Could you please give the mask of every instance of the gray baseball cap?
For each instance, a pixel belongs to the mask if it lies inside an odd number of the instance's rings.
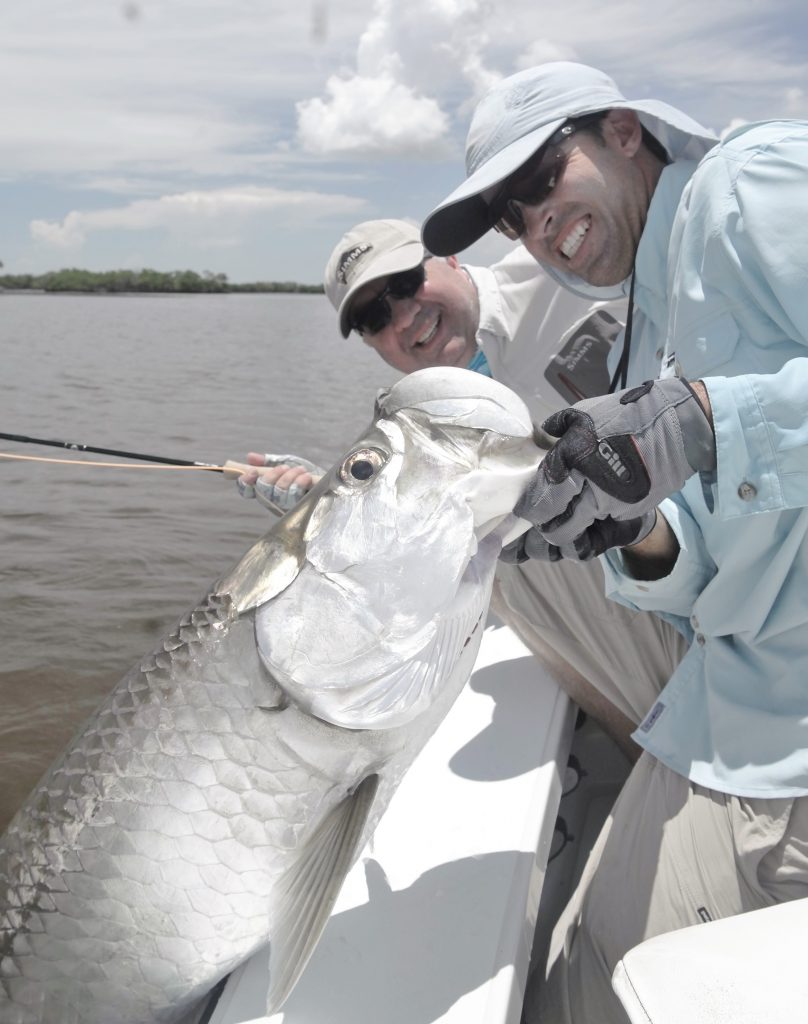
[[[626,108],[636,111],[641,122],[661,144],[672,159],[700,159],[718,140],[713,133],[676,108],[657,100],[627,100],[609,76],[589,66],[570,62],[551,62],[519,72],[501,81],[484,96],[475,109],[466,142],[466,180],[435,208],[423,222],[422,237],[428,250],[436,255],[452,255],[468,247],[491,228],[487,204],[480,194],[501,182],[520,167],[570,118],[613,108]]]
[[[411,269],[421,263],[426,255],[418,227],[404,220],[390,219],[366,221],[355,226],[342,237],[332,252],[325,270],[324,285],[326,294],[339,315],[340,329],[343,337],[348,337],[351,329],[348,318],[351,299],[363,285],[386,276]]]

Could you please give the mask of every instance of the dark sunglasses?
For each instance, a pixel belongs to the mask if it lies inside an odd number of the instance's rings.
[[[425,267],[423,261],[414,268],[391,275],[381,292],[358,310],[351,310],[349,322],[350,328],[362,335],[374,335],[384,329],[392,321],[392,310],[387,297],[398,300],[413,298],[425,282]]]
[[[489,205],[489,224],[496,230],[512,240],[517,240],[524,234],[526,227],[520,204],[538,206],[550,196],[567,164],[568,153],[560,146],[575,133],[604,119],[605,112],[601,112],[565,122],[533,156],[507,179]]]

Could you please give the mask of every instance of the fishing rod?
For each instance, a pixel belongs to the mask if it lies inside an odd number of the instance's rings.
[[[88,445],[76,442],[52,439],[46,439],[11,433],[0,432],[0,439],[22,443],[63,448],[68,450],[85,452],[179,467],[186,467],[222,473],[226,476],[236,476],[256,468],[251,466],[229,460],[222,466],[208,463],[166,457],[157,455],[120,450]]]
[[[24,435],[0,432],[0,439],[9,440],[21,443],[57,447],[69,450],[98,454],[158,464],[164,469],[187,469],[221,473],[227,478],[239,477],[246,472],[256,471],[256,467],[228,459],[222,466],[198,461],[175,459],[157,455],[106,448],[61,440],[36,438]],[[275,515],[282,516],[285,512],[280,506],[264,497],[261,502]],[[58,462],[70,460],[39,460],[34,457],[7,455],[0,453],[0,458],[16,458]],[[117,465],[113,463],[86,463],[81,464],[113,467]],[[144,466],[128,468],[148,469]]]

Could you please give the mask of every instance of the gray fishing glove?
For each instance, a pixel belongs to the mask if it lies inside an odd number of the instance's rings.
[[[295,482],[288,487],[279,486],[279,482],[259,477],[254,484],[245,483],[241,477],[236,481],[240,494],[247,498],[255,498],[269,510],[286,512],[292,509],[308,491],[309,487],[302,487]],[[315,481],[324,475],[325,470],[308,460],[291,454],[265,454],[264,459],[264,467],[298,467],[313,476]],[[261,467],[256,467],[257,472],[261,473]]]
[[[637,543],[648,535],[656,522],[656,509],[640,517],[622,521],[609,517],[596,521],[585,531],[571,542],[560,547],[548,542],[535,526],[504,547],[499,559],[508,563],[521,563],[529,559],[555,562],[564,559],[576,561],[588,561],[615,547],[625,547]]]
[[[679,490],[693,473],[716,468],[713,428],[689,383],[681,378],[667,378],[608,395],[582,401],[547,418],[542,428],[559,439],[543,460],[531,484],[515,506],[515,514],[535,524],[547,542],[561,548],[585,534],[596,521],[610,518],[620,521],[634,519],[652,511],[662,499]]]

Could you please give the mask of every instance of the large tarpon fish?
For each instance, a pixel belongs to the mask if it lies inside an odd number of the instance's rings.
[[[500,544],[511,510],[540,459],[527,409],[509,389],[477,374],[457,369],[431,369],[412,374],[378,396],[374,421],[339,464],[239,562],[157,648],[125,676],[14,818],[0,842],[0,1022],[6,1024],[146,1024],[179,1021],[201,1004],[215,983],[263,946],[267,946],[268,1014],[282,1005],[317,942],[347,872],[365,844],[402,776],[450,707],[473,668]]]

